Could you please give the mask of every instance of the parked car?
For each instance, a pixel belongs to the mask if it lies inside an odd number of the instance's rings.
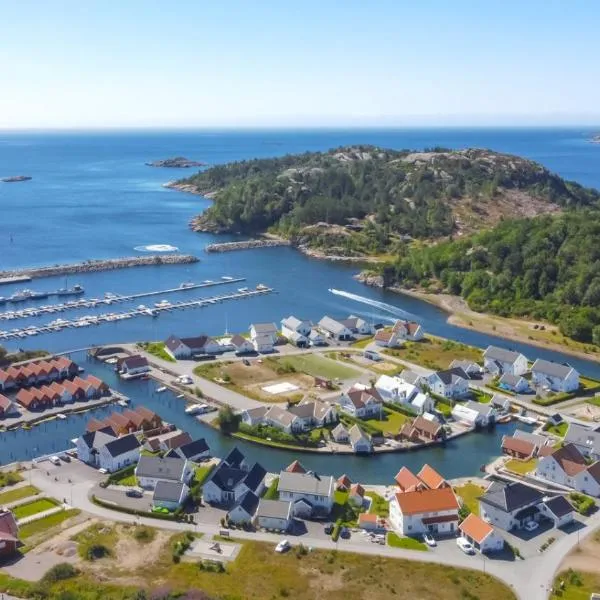
[[[423,536],[423,540],[425,544],[431,547],[435,547],[437,544],[435,540],[431,534],[427,533],[426,532]]]
[[[288,540],[284,539],[285,540],[280,541],[275,548],[275,552],[282,553],[283,553],[287,551],[291,548],[291,546]]]
[[[333,531],[334,527],[335,526],[331,523],[327,523],[324,527],[324,533],[328,535],[331,535]]]
[[[535,521],[528,521],[524,526],[524,527],[527,531],[532,532],[539,528],[539,523]]]
[[[365,350],[363,354],[365,358],[377,362],[381,361],[382,359],[381,355],[376,351],[370,350]]]
[[[340,537],[343,539],[349,539],[351,536],[350,531],[347,527],[343,527],[340,532]]]
[[[126,490],[126,496],[135,498],[139,498],[143,497],[143,492],[140,490],[136,488],[130,488]]]
[[[50,457],[49,456],[49,461],[53,464],[57,466],[61,466],[61,462],[58,456],[54,455]]]
[[[466,554],[471,555],[475,553],[475,551],[473,545],[464,538],[462,537],[458,537],[460,538],[457,538],[456,542],[459,548]]]
[[[71,459],[69,455],[67,454],[61,454],[59,458],[63,461],[69,463],[71,462]]]
[[[109,471],[105,468],[100,468],[99,467],[98,472],[102,474],[107,474],[108,472]]]

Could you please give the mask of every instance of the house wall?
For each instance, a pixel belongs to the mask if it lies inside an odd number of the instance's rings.
[[[257,517],[256,522],[257,526],[266,529],[279,530],[284,531],[288,529],[290,525],[290,521],[284,518],[268,517]]]
[[[371,443],[365,440],[360,439],[359,441],[352,445],[353,451],[356,453],[368,453],[372,451]]]
[[[237,506],[228,512],[228,517],[231,522],[240,524],[245,523],[251,523],[253,515],[249,515],[242,507]]]
[[[259,485],[256,490],[250,490],[247,485],[243,482],[236,486],[234,492],[236,501],[240,499],[247,491],[252,491],[256,496],[260,497],[265,489],[264,478]]]
[[[280,491],[279,499],[283,501],[289,501],[294,502],[300,499],[306,499],[315,507],[319,507],[331,511],[333,504],[333,495],[332,497],[296,492]]]
[[[562,392],[569,392],[576,391],[579,386],[579,374],[573,369],[565,379],[554,377],[540,373],[536,371],[532,371],[532,380],[539,385],[548,385],[553,391]]]
[[[520,523],[510,513],[506,513],[500,509],[481,503],[480,504],[480,517],[494,526],[504,530],[509,531],[514,528],[520,528]]]
[[[104,447],[99,450],[98,459],[99,467],[107,469],[108,472],[113,472],[130,465],[138,462],[140,455],[140,449],[139,447],[132,450],[117,457],[112,457]]]
[[[223,494],[221,489],[217,486],[210,480],[204,484],[202,489],[203,501],[211,503],[219,503],[223,502]]]
[[[413,515],[403,515],[396,499],[393,499],[389,505],[389,522],[396,531],[402,535],[411,536],[424,533],[430,531],[444,534],[453,532],[457,530],[458,522],[458,514],[456,510],[448,510],[429,513],[421,513]],[[428,528],[428,526],[423,523],[422,519],[438,516],[456,516],[456,521],[452,521],[436,524],[432,524],[433,529]]]
[[[79,438],[76,443],[77,452],[77,456],[79,460],[86,463],[91,464],[93,463],[92,458],[89,447],[82,441]]]
[[[12,555],[16,553],[17,549],[17,543],[12,541],[0,541],[0,557],[7,557]]]
[[[573,477],[574,482],[574,486],[573,486],[576,490],[594,497],[600,497],[600,485],[588,472],[583,472],[578,474],[574,479]]]

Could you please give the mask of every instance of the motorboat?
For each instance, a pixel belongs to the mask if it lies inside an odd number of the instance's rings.
[[[184,289],[193,287],[196,285],[192,282],[184,282],[179,285],[180,289]]]
[[[155,392],[160,393],[167,391],[167,387],[165,386],[161,386],[157,388],[156,388]]]
[[[84,294],[85,290],[81,285],[77,284],[70,288],[62,288],[58,289],[55,293],[56,295],[61,296],[79,295]]]

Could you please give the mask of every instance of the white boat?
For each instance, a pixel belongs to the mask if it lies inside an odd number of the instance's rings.
[[[120,399],[122,400],[117,401],[117,404],[123,407],[127,407],[128,405],[128,401],[124,399]]]
[[[155,307],[160,308],[166,307],[170,307],[171,305],[171,304],[168,300],[164,299],[159,302],[155,303]]]
[[[241,287],[243,288],[238,288],[238,292],[243,293],[244,293],[248,292],[248,288],[246,287]]]
[[[168,389],[167,388],[166,386],[163,386],[156,388],[155,392],[160,393],[164,392]]]
[[[63,420],[67,419],[67,417],[66,415],[62,413],[59,413],[55,416],[59,419]]]
[[[200,413],[202,410],[199,405],[195,404],[190,406],[185,409],[185,413],[189,415],[194,415]]]
[[[263,284],[259,284],[256,286],[256,290],[260,291],[269,289],[268,286],[267,286]]]
[[[192,282],[184,282],[179,285],[180,289],[184,289],[193,287],[196,285]]]
[[[524,416],[520,415],[517,415],[517,419],[521,422],[526,424],[533,425],[537,423],[537,418]]]
[[[206,284],[210,284],[214,282],[211,280],[204,280],[203,283]]]
[[[231,281],[235,278],[228,276],[222,276],[221,279],[225,281]]]

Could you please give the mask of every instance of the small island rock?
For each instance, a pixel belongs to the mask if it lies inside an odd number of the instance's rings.
[[[206,163],[190,160],[184,157],[175,157],[171,158],[144,163],[148,166],[166,168],[184,168],[199,167],[206,166]]]

